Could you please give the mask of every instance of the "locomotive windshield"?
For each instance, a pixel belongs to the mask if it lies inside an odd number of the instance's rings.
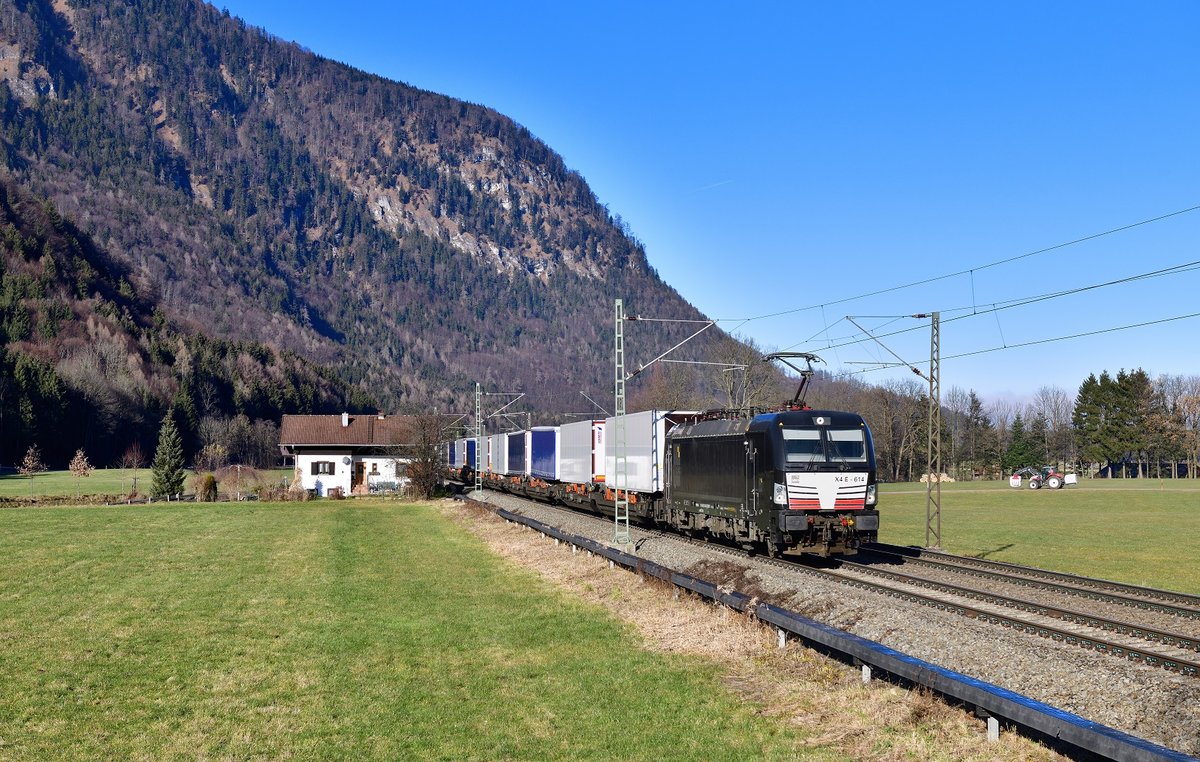
[[[867,447],[863,430],[859,428],[849,429],[815,429],[783,428],[781,431],[785,447],[786,464],[839,463],[867,463]]]

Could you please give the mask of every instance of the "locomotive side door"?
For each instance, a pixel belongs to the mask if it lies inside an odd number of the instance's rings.
[[[771,522],[773,491],[773,471],[769,463],[764,463],[766,452],[764,436],[760,433],[746,435],[746,480],[748,500],[748,519],[763,531],[769,530]]]
[[[744,443],[746,454],[744,462],[744,469],[747,499],[745,509],[749,518],[756,523],[759,512],[759,501],[760,497],[756,477],[757,470],[756,465],[756,449],[751,439],[747,437]]]

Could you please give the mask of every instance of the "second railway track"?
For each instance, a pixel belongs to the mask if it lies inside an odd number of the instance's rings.
[[[905,563],[924,564],[934,567],[954,569],[956,573],[969,574],[990,579],[1003,580],[1009,583],[1058,591],[1074,596],[1166,613],[1172,615],[1200,620],[1200,596],[1047,570],[911,547],[874,543],[863,547],[866,553],[899,559]]]

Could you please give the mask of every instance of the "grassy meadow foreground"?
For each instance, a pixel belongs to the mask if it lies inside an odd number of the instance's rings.
[[[815,660],[800,649],[775,654],[770,635],[747,630],[743,641],[765,636],[765,650],[738,663],[727,656],[645,648],[650,638],[613,608],[638,596],[635,574],[617,585],[565,569],[566,584],[546,580],[544,552],[569,563],[573,555],[543,544],[509,548],[507,561],[483,543],[496,531],[477,521],[471,532],[434,505],[383,499],[308,502],[1,507],[6,529],[0,541],[0,759],[317,758],[547,759],[860,758],[1025,759],[1028,747],[979,747],[981,726],[897,688],[866,690],[851,669]],[[995,482],[943,486],[943,548],[955,552],[1200,593],[1200,572],[1189,562],[1200,553],[1200,489],[1193,482],[1086,482],[1061,492],[1016,490]],[[920,484],[893,484],[882,488],[883,541],[924,545],[925,491]],[[699,633],[723,631],[737,623],[717,621]],[[680,626],[659,612],[673,642]]]
[[[953,553],[1200,594],[1200,568],[1193,560],[1200,556],[1200,480],[1088,480],[1060,490],[1012,489],[1007,482],[973,482],[942,485],[942,548]],[[881,541],[895,544],[925,546],[926,490],[922,484],[887,484],[880,487]]]
[[[492,556],[479,541],[428,506],[375,500],[289,504],[252,503],[66,508],[6,508],[0,547],[0,759],[305,758],[730,758],[794,756],[802,750],[800,729],[763,717],[721,686],[715,663],[641,650],[636,635],[609,614],[564,596],[534,575]]]

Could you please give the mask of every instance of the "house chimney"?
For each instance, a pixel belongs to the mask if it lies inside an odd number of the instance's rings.
[[[348,427],[349,423],[349,416],[348,412],[342,412],[342,427]]]

